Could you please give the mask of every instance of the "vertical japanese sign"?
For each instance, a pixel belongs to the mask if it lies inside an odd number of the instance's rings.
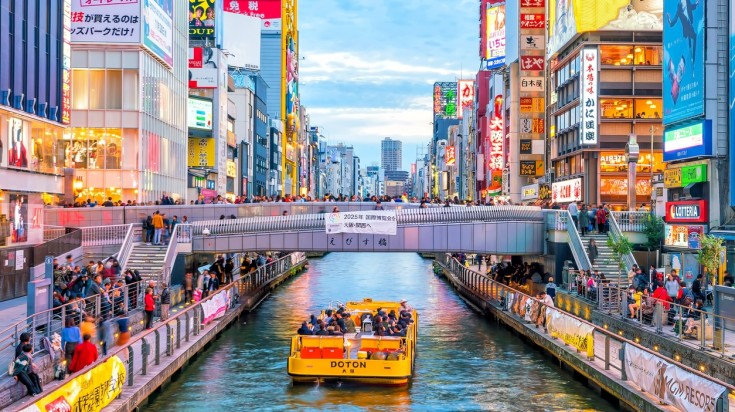
[[[141,39],[140,32],[141,6],[138,0],[116,0],[94,1],[82,1],[76,0],[71,3],[71,41],[77,43],[108,43],[112,44],[125,43],[139,43]]]
[[[502,173],[505,166],[504,147],[503,99],[503,95],[497,95],[494,100],[493,110],[490,119],[489,149],[487,161],[488,171],[491,176],[491,182],[489,182],[488,191],[491,195],[500,194],[502,187]]]
[[[445,153],[445,164],[448,165],[454,165],[456,162],[456,147],[454,146],[446,146]]]
[[[458,83],[458,97],[459,101],[458,116],[459,120],[463,118],[463,113],[465,109],[472,109],[474,102],[474,80],[460,80]]]
[[[505,25],[506,19],[505,5],[492,5],[488,3],[486,14],[486,35],[487,43],[485,46],[485,56],[487,69],[492,69],[505,65],[506,29]]]
[[[61,117],[60,122],[64,124],[70,124],[71,101],[71,65],[70,61],[71,57],[71,51],[70,47],[71,39],[71,0],[65,0],[63,6],[63,25],[62,64],[62,85],[61,108]]]
[[[546,131],[545,100],[546,72],[545,45],[545,25],[546,19],[545,0],[520,0],[519,42],[520,54],[518,62],[520,78],[520,92],[519,131],[522,144],[518,153],[513,153],[519,160],[520,167],[519,172],[520,176],[535,177],[544,174],[543,148],[543,141]]]
[[[582,52],[582,72],[580,77],[581,87],[581,116],[580,143],[584,145],[594,145],[598,143],[597,123],[598,117],[598,51],[596,46],[593,48],[585,48]]]
[[[457,91],[458,87],[457,82],[438,82],[434,84],[434,118],[447,118],[452,119],[457,117],[457,106],[458,102],[457,95]]]

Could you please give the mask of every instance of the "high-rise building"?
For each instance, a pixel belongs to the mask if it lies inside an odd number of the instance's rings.
[[[187,185],[187,119],[190,125],[194,118],[187,116],[187,55],[189,9],[184,7],[174,7],[172,2],[133,2],[101,4],[73,1],[71,5],[72,19],[70,23],[71,39],[71,126],[60,149],[65,166],[74,169],[75,200],[101,203],[110,198],[114,201],[123,200],[153,201],[161,199],[164,192],[175,198],[184,198]],[[218,103],[210,98],[202,98],[188,106],[201,114],[196,123],[202,133],[211,135],[213,125],[212,108]],[[98,17],[108,15],[130,16],[117,22],[109,22]],[[155,25],[146,16],[157,15]]]
[[[385,139],[381,141],[381,166],[384,171],[394,171],[402,169],[402,142],[398,140],[394,140],[387,136]]]

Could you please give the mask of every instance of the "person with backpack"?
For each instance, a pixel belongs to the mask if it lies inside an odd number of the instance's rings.
[[[148,215],[146,219],[143,220],[143,229],[144,243],[147,245],[151,245],[153,241],[154,229],[152,216]]]
[[[21,348],[21,353],[10,365],[8,372],[12,376],[26,387],[28,391],[28,395],[33,397],[43,392],[40,379],[38,375],[38,369],[33,360],[32,353],[33,347],[30,343],[26,343]]]

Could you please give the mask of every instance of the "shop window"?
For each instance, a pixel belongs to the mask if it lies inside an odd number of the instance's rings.
[[[634,108],[635,118],[646,119],[660,119],[662,111],[661,112],[662,103],[662,99],[635,99]]]
[[[633,108],[633,99],[600,99],[600,105],[601,117],[607,119],[629,119],[633,118],[634,109]]]
[[[56,159],[61,159],[63,155],[63,145],[60,144],[59,139],[60,133],[49,127],[43,126],[39,127],[33,127],[31,140],[32,144],[32,152],[31,165],[33,170],[45,173],[54,173],[58,174],[62,165],[56,163]]]
[[[89,87],[88,91],[89,99],[89,109],[95,110],[96,109],[105,109],[104,89],[105,87],[105,70],[88,70],[89,78]]]
[[[636,46],[634,49],[634,65],[662,65],[662,46]]]
[[[138,99],[139,97],[138,92],[139,88],[138,81],[138,72],[134,70],[125,70],[123,73],[123,87],[122,92],[123,110],[138,110]]]
[[[122,141],[121,134],[121,129],[96,129],[74,128],[71,140],[66,141],[64,150],[65,166],[77,169],[120,169]]]
[[[104,92],[106,100],[106,108],[116,110],[122,109],[122,70],[106,70],[106,87]]]
[[[631,46],[619,46],[600,46],[600,60],[603,65],[623,66],[632,65],[634,61],[634,48]]]
[[[79,110],[87,110],[89,107],[88,101],[89,87],[89,83],[88,70],[84,69],[74,69],[72,72],[72,108]]]

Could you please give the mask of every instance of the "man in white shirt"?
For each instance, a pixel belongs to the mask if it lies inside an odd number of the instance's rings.
[[[579,213],[577,205],[575,202],[572,202],[568,205],[567,209],[571,215],[574,222],[575,227],[578,227],[578,213]]]

